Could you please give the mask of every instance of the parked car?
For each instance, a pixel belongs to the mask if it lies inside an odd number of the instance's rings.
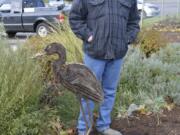
[[[56,9],[58,8],[48,7],[44,7],[44,2],[41,0],[17,0],[15,1],[13,0],[11,4],[11,12],[7,13],[2,13],[2,22],[4,26],[6,32],[9,37],[14,37],[17,32],[35,32],[41,37],[45,37],[52,29],[55,30],[55,26],[56,26],[63,23],[64,17],[61,10]]]
[[[143,0],[138,0],[138,6],[137,4],[138,8],[138,9],[140,13],[143,12],[143,16],[146,17],[151,17],[156,16],[160,14],[160,9],[157,5],[150,3],[144,2],[144,8],[143,5]]]

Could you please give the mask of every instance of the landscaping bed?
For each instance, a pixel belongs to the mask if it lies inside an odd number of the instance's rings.
[[[168,18],[166,19],[161,21],[157,23],[153,26],[153,29],[157,30],[162,32],[163,36],[170,42],[180,42],[180,19],[178,18]]]
[[[160,113],[153,113],[150,115],[142,115],[130,117],[122,118],[117,118],[113,120],[111,127],[119,131],[125,135],[180,135],[180,106],[176,106],[172,111],[169,111],[165,109]],[[98,135],[97,131],[94,128],[94,132],[93,130],[90,135]],[[77,133],[71,133],[68,135],[77,135]]]
[[[180,32],[163,32],[162,35],[170,42],[180,42]]]
[[[122,132],[123,134],[124,135],[180,135],[180,106],[176,106],[172,111],[165,110],[164,109],[162,113],[155,113],[148,116],[147,115],[143,115],[135,117],[131,117],[115,119],[112,124],[112,127]]]
[[[123,133],[123,135],[180,135],[180,106],[176,106],[172,111],[167,111],[169,110],[165,109],[160,113],[153,113],[149,115],[139,115],[131,117],[121,118],[117,118],[113,120],[111,127]],[[99,134],[95,131],[94,131],[90,134],[93,135],[97,135]]]

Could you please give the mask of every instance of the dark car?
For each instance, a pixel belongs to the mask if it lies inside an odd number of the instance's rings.
[[[43,1],[41,0],[18,0],[14,1],[12,0],[11,3],[11,11],[8,13],[2,13],[2,20],[5,30],[9,37],[13,37],[18,32],[36,32],[39,36],[44,37],[53,29],[54,29],[56,25],[58,25],[62,23],[64,18],[61,12],[61,10],[59,10],[56,8],[49,7],[45,7],[45,5]]]

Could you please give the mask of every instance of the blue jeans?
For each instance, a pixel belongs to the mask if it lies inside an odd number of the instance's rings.
[[[102,131],[109,128],[111,121],[111,111],[112,111],[115,99],[117,86],[120,78],[120,72],[123,61],[122,59],[109,60],[105,60],[95,59],[85,54],[84,59],[84,64],[96,75],[97,79],[101,82],[104,94],[104,99],[100,106],[99,111],[99,117],[97,120],[96,127],[98,131]],[[86,130],[86,126],[82,113],[82,111],[80,111],[79,119],[78,120],[78,124],[77,129],[78,127],[78,132],[85,132]],[[85,111],[87,121],[88,119],[89,121],[88,114],[87,105],[84,99],[82,99],[82,104]],[[89,106],[91,110],[91,115],[94,109],[94,105],[93,101],[89,101]]]

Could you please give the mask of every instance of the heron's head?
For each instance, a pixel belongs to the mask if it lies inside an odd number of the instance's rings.
[[[45,49],[44,50],[47,55],[52,55],[56,53],[61,53],[61,54],[65,52],[65,49],[62,44],[56,43],[52,43],[48,45],[47,45]]]
[[[62,44],[58,43],[52,43],[48,45],[47,46],[44,50],[47,56],[48,55],[58,54],[60,58],[62,61],[66,61],[66,50],[64,46]]]
[[[32,57],[30,57],[34,59],[37,58],[41,58],[46,55],[49,55],[58,54],[59,58],[59,60],[63,62],[64,64],[66,60],[66,50],[64,46],[62,44],[58,43],[52,43],[48,45],[47,45],[45,49],[44,50],[44,51],[37,53]]]

